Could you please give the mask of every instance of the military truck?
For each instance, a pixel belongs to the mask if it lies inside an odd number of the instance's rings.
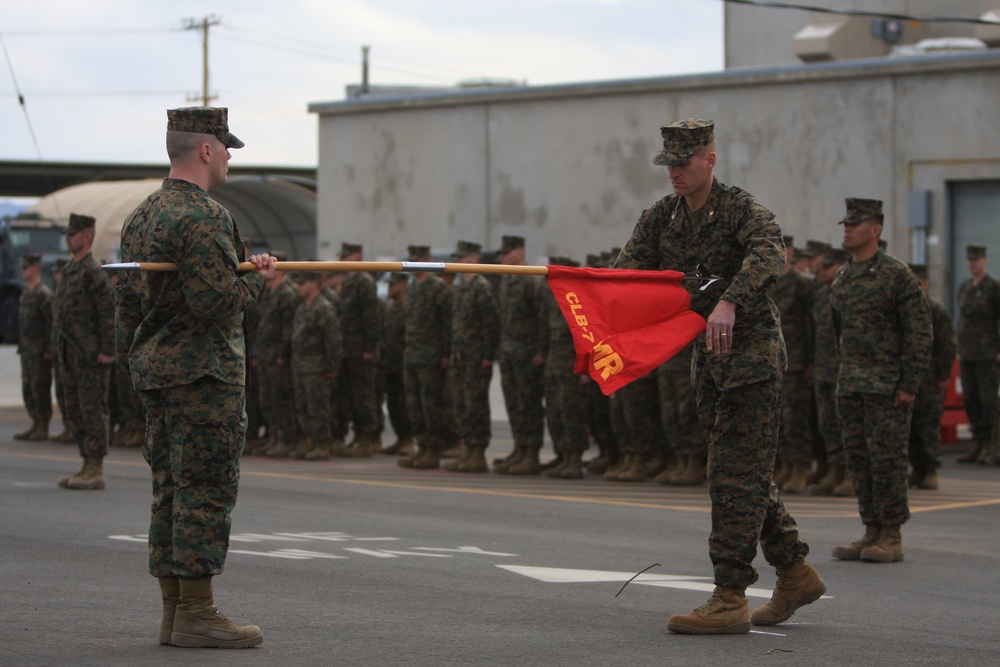
[[[64,226],[54,221],[43,217],[36,213],[23,212],[13,217],[7,216],[0,218],[0,344],[17,344],[19,329],[19,300],[24,284],[21,275],[21,259],[26,254],[42,254],[42,279],[49,287],[54,289],[52,274],[53,265],[58,258],[69,258],[64,236]]]

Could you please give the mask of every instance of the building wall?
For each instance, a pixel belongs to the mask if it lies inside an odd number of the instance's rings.
[[[813,21],[830,20],[833,15],[792,9],[724,3],[725,68],[789,65],[800,64],[793,45],[793,36]],[[978,18],[990,10],[1000,10],[1000,0],[950,0],[946,3],[939,0],[811,0],[808,4],[812,6],[854,11],[881,12],[914,16],[941,16]],[[946,22],[908,22],[903,23],[903,37],[901,43],[910,44],[925,38],[950,37],[973,37],[975,25],[968,23]],[[870,32],[871,16],[846,18],[857,26],[855,31],[861,40]],[[887,55],[891,46],[874,37],[868,37],[868,47],[877,49],[872,55]]]
[[[1000,179],[1000,135],[994,128],[1000,101],[1000,51],[972,55],[883,60],[727,72],[719,74],[580,86],[565,86],[360,103],[345,102],[312,105],[320,115],[319,198],[318,225],[320,255],[333,257],[342,241],[365,242],[368,257],[401,255],[408,244],[427,243],[439,250],[450,249],[460,237],[496,248],[505,233],[527,237],[529,262],[557,253],[577,257],[623,244],[642,210],[670,191],[666,170],[650,163],[660,144],[658,125],[678,118],[694,116],[716,120],[719,162],[715,173],[724,182],[746,188],[777,215],[784,231],[802,241],[815,238],[840,245],[845,196],[884,199],[890,252],[909,262],[912,236],[907,226],[907,193],[912,189],[931,190],[933,215],[928,258],[933,276],[945,276],[947,229],[945,194],[948,179]]]

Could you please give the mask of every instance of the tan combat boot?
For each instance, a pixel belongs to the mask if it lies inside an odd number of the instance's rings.
[[[51,441],[61,443],[75,443],[75,436],[71,429],[64,424],[63,431],[59,434],[51,438]]]
[[[58,481],[58,486],[65,488],[68,488],[68,484],[71,479],[81,476],[88,469],[88,457],[84,456],[82,459],[82,466],[80,470],[73,474],[61,477]]]
[[[494,460],[493,468],[495,473],[503,474],[507,474],[511,466],[515,465],[521,461],[525,454],[525,447],[516,444],[514,449],[507,457],[498,460]]]
[[[862,549],[860,553],[860,559],[866,561],[887,563],[888,562],[903,562],[903,548],[901,538],[900,526],[883,526],[878,539],[875,543]]]
[[[922,478],[917,484],[917,488],[927,490],[937,490],[939,487],[939,477],[936,469],[931,469],[925,473]]]
[[[830,495],[836,486],[843,482],[845,474],[845,466],[841,465],[828,466],[826,475],[816,483],[812,484],[807,487],[807,493],[811,495]]]
[[[811,463],[807,462],[796,462],[792,464],[792,471],[790,477],[780,488],[782,493],[791,494],[800,494],[804,492],[807,486],[807,481],[809,473],[811,469]]]
[[[707,479],[707,470],[705,460],[699,456],[689,456],[687,465],[682,473],[673,476],[670,483],[674,485],[685,486],[699,486],[705,483]]]
[[[16,434],[12,437],[16,440],[22,441],[31,440],[32,438],[31,436],[35,433],[38,427],[38,420],[33,420],[31,426],[24,431]]]
[[[732,588],[716,586],[712,596],[705,604],[688,614],[678,614],[670,616],[668,620],[668,630],[675,633],[690,634],[739,634],[748,633],[751,628],[751,620],[748,603],[745,594],[745,588]]]
[[[541,464],[539,458],[539,447],[524,447],[524,454],[519,462],[509,467],[508,474],[515,475],[537,475],[541,474]]]
[[[488,473],[489,467],[485,457],[486,445],[472,445],[467,447],[469,454],[465,461],[456,469],[460,472],[473,473]]]
[[[616,481],[619,474],[623,471],[631,467],[635,454],[631,452],[623,452],[621,458],[607,469],[603,475],[604,479],[610,481]]]
[[[614,461],[614,457],[610,451],[602,447],[598,456],[585,463],[584,466],[589,473],[597,475],[603,475],[608,469]]]
[[[554,458],[542,464],[541,467],[542,473],[550,477],[557,478],[566,460],[566,453],[559,451]]]
[[[873,545],[878,541],[881,532],[880,527],[876,524],[866,524],[866,533],[862,538],[848,545],[835,546],[832,551],[833,557],[843,560],[859,560],[863,550]]]
[[[674,462],[673,466],[664,471],[654,479],[655,481],[662,484],[673,484],[673,478],[682,475],[686,469],[692,457],[687,455],[679,455]]]
[[[196,579],[179,578],[179,587],[180,595],[176,610],[170,644],[176,646],[198,648],[246,648],[262,644],[263,637],[259,627],[254,625],[236,626],[214,605],[211,583],[211,575]]]
[[[672,456],[670,456],[667,465],[656,475],[653,477],[654,481],[660,484],[669,484],[669,480],[675,473],[677,469],[678,459]]]
[[[441,460],[441,450],[430,449],[429,447],[424,449],[422,453],[413,459],[411,467],[415,469],[439,469]]]
[[[462,447],[461,455],[446,462],[441,465],[442,469],[450,471],[459,471],[461,465],[462,465],[467,461],[471,451],[471,447],[467,446]],[[443,454],[441,458],[445,458]]]
[[[70,478],[67,483],[67,488],[78,490],[103,490],[106,486],[106,482],[103,467],[103,457],[89,457],[87,460],[87,465],[79,475]]]
[[[329,439],[318,443],[311,449],[305,453],[303,459],[311,461],[320,461],[329,460],[331,456]]]
[[[780,489],[791,476],[792,470],[792,464],[787,461],[783,461],[774,473],[773,480],[774,484]]]
[[[785,568],[777,568],[777,582],[770,602],[754,610],[751,615],[752,625],[777,625],[791,617],[796,610],[819,599],[826,591],[825,583],[816,570],[803,560],[800,564]]]
[[[582,479],[584,476],[583,464],[582,462],[583,452],[579,451],[567,452],[565,465],[563,466],[559,476],[562,479]]]
[[[958,463],[976,463],[978,460],[984,448],[986,441],[982,439],[976,439],[974,442],[974,446],[972,450],[960,456],[956,459]]]
[[[627,482],[644,482],[646,479],[646,457],[641,454],[635,454],[631,456],[630,464],[626,467],[620,469],[614,479],[614,481]]]
[[[163,604],[162,618],[159,635],[159,643],[165,645],[170,645],[176,609],[180,596],[180,589],[179,578],[175,576],[158,578]]]
[[[37,423],[37,428],[34,432],[30,434],[28,439],[32,441],[47,441],[49,438],[49,420],[39,420]]]
[[[416,450],[409,456],[404,456],[397,459],[397,465],[406,468],[412,468],[415,461],[424,455],[427,450],[424,444],[418,441],[416,444]]]
[[[815,469],[811,470],[807,478],[807,486],[818,483],[821,479],[825,478],[828,468],[827,460],[823,459],[822,460],[818,460]]]
[[[856,494],[852,477],[849,470],[845,467],[844,477],[842,481],[833,488],[832,493],[834,496],[843,497],[854,497]]]
[[[278,440],[273,447],[268,448],[264,453],[265,456],[270,457],[281,458],[288,457],[293,450],[293,443],[285,442]]]

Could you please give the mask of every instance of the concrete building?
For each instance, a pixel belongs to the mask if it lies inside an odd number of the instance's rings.
[[[495,249],[504,233],[527,237],[529,262],[557,253],[578,257],[624,243],[641,211],[670,190],[665,169],[650,163],[660,144],[658,126],[665,121],[691,116],[716,120],[720,181],[745,187],[778,216],[784,231],[799,240],[820,239],[839,245],[845,197],[870,197],[885,200],[888,249],[903,260],[928,262],[936,292],[947,301],[965,274],[964,245],[970,242],[984,242],[1000,254],[1000,134],[996,130],[1000,97],[1000,50],[983,48],[969,53],[835,60],[818,58],[809,64],[786,63],[787,57],[746,48],[742,61],[761,65],[702,75],[499,90],[466,90],[405,97],[312,104],[309,109],[319,115],[318,242],[320,256],[333,257],[342,241],[364,242],[368,256],[398,256],[413,242],[448,250],[460,238],[479,241]],[[955,2],[947,9],[972,16],[989,3]],[[753,33],[756,28],[727,5],[727,21]],[[791,24],[776,25],[785,42],[795,43]],[[754,37],[761,43],[779,40],[761,27]],[[736,54],[742,47],[729,29],[726,40]],[[884,2],[921,9],[933,3]]]

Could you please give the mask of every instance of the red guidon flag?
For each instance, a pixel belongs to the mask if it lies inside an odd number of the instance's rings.
[[[677,271],[620,270],[549,266],[546,279],[574,336],[576,355],[575,373],[586,372],[596,381],[605,396],[650,372],[676,354],[705,330],[706,323],[703,317],[690,310],[690,296],[681,283],[685,275]]]

